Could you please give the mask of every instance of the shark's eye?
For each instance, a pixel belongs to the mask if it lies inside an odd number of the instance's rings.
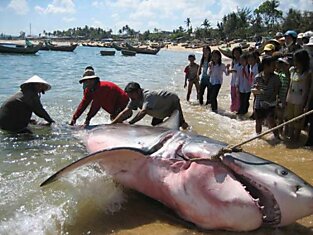
[[[276,173],[281,176],[287,176],[288,175],[288,171],[284,169],[276,169]]]

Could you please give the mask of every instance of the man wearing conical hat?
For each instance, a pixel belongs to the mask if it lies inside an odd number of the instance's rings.
[[[47,121],[49,125],[54,121],[49,115],[43,107],[40,100],[41,94],[43,94],[47,91],[51,89],[51,85],[41,78],[39,76],[35,75],[20,85],[21,90],[14,95],[7,99],[0,108],[0,128],[7,131],[20,133],[31,132],[27,127],[31,120],[32,113],[34,113],[39,117],[43,118]]]
[[[95,75],[95,73],[92,67],[89,66],[85,69],[83,77],[78,82],[83,84],[84,92],[83,98],[76,110],[69,125],[76,125],[76,121],[82,114],[91,102],[91,107],[87,115],[84,125],[89,125],[91,119],[96,115],[98,111],[102,108],[110,114],[110,119],[113,120],[126,106],[128,104],[129,98],[125,91],[114,83],[107,81],[100,81],[99,77]]]

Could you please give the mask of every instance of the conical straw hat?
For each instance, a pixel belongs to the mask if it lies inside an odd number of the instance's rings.
[[[30,84],[37,83],[41,84],[45,86],[45,91],[49,90],[51,89],[51,85],[47,82],[38,76],[36,75],[33,76],[21,84],[20,87],[23,88],[23,86],[27,85],[25,84]]]

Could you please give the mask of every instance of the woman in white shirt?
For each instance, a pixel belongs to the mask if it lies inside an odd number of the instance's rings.
[[[253,83],[253,77],[251,72],[249,68],[247,55],[243,54],[240,58],[240,67],[237,72],[237,84],[239,92],[240,100],[240,107],[238,113],[239,115],[243,115],[247,113],[248,112],[250,95],[251,93],[251,87]]]
[[[221,53],[217,50],[213,50],[212,53],[212,60],[210,63],[209,69],[210,69],[209,73],[211,86],[210,93],[211,108],[213,112],[217,112],[218,108],[217,97],[220,89],[223,82],[223,74],[224,72],[226,76],[227,75],[229,74],[229,69],[230,65],[228,63],[227,68],[224,63],[222,63],[221,57]]]
[[[237,78],[237,72],[240,68],[240,57],[242,54],[242,48],[240,47],[234,47],[232,51],[232,59],[231,70],[228,72],[232,73],[231,78],[231,103],[230,108],[231,112],[237,112],[239,111],[240,101],[239,95],[237,87],[237,82],[236,84]]]

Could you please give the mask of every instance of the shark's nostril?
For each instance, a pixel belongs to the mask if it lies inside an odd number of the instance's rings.
[[[301,188],[301,186],[300,185],[296,185],[296,191],[300,190]]]

